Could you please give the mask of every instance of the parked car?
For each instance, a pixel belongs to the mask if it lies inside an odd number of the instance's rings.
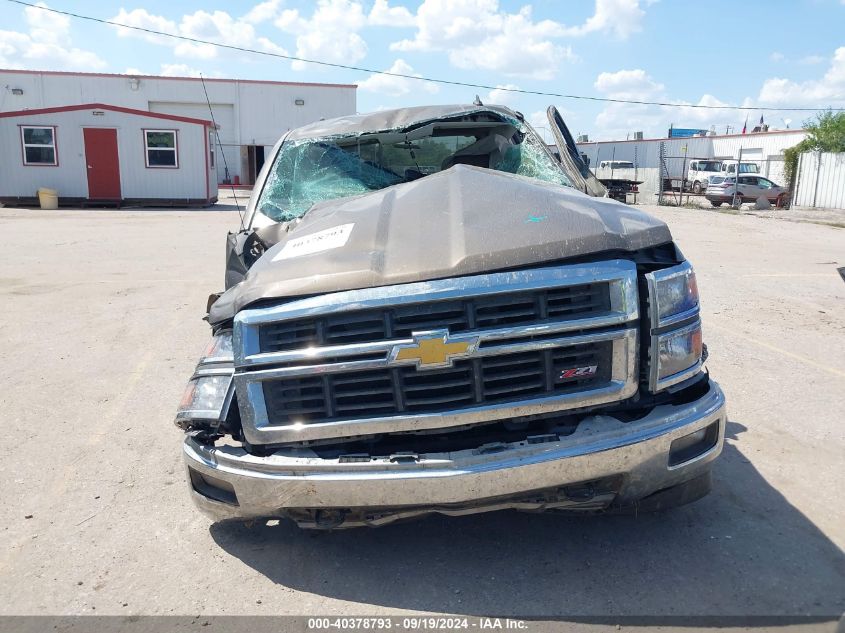
[[[712,177],[705,193],[705,197],[714,207],[718,207],[725,203],[731,204],[734,199],[734,191],[737,190],[737,201],[742,202],[754,202],[762,196],[766,198],[769,202],[778,206],[782,206],[788,194],[788,190],[761,176],[739,175],[738,188],[736,185],[737,177]]]
[[[610,199],[584,193],[605,191],[585,167],[556,109],[548,110],[563,161],[559,163],[523,116],[507,108],[477,104],[407,108],[320,121],[284,134],[259,176],[250,199],[244,229],[228,236],[226,291],[210,298],[207,317],[213,338],[189,382],[175,421],[185,433],[183,448],[191,494],[197,506],[215,520],[287,518],[304,527],[325,529],[382,524],[434,512],[456,515],[510,508],[528,511],[652,511],[693,501],[709,492],[711,467],[722,448],[727,417],[723,392],[703,368],[706,358],[695,274],[662,221]]]

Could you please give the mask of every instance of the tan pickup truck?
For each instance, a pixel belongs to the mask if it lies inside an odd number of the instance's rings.
[[[276,146],[252,193],[243,228],[228,237],[225,293],[211,297],[208,316],[213,339],[190,380],[175,421],[185,431],[184,452],[191,495],[200,509],[215,520],[289,518],[301,526],[323,529],[381,524],[433,512],[454,515],[502,509],[580,512],[651,511],[692,501],[709,492],[711,465],[722,449],[726,416],[724,393],[702,368],[706,359],[695,276],[663,222],[601,195],[601,186],[581,162],[559,114],[549,111],[559,143],[560,162],[517,111],[477,104],[410,108],[325,120],[287,133]]]

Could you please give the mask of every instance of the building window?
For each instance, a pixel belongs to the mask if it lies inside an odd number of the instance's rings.
[[[210,162],[210,167],[215,169],[215,161],[216,157],[215,154],[214,135],[211,133],[209,133],[209,140]]]
[[[152,168],[178,168],[178,159],[177,132],[174,130],[144,130],[146,166]]]
[[[55,126],[21,126],[21,134],[24,165],[39,166],[54,166],[58,164],[57,160]]]

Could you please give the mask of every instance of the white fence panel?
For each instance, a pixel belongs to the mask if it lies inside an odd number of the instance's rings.
[[[840,208],[845,209],[845,153],[830,153],[809,152],[801,154],[797,171],[797,180],[793,201],[793,205],[817,208]]]

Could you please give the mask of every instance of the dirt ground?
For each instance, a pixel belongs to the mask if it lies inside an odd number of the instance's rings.
[[[715,209],[702,195],[676,194],[665,194],[664,205],[688,208],[696,210],[701,209],[719,213],[735,215],[749,215],[765,219],[773,219],[804,223],[812,223],[832,226],[838,228],[845,228],[845,209],[823,209],[803,207],[792,207],[787,209],[774,207],[763,210],[757,210],[753,204],[747,203],[739,205],[737,209],[733,209],[726,203]],[[655,205],[638,205],[644,208],[654,208]],[[633,198],[627,202],[633,202]],[[640,197],[641,202],[644,197]]]
[[[458,518],[437,517],[382,528],[316,534],[289,526],[212,525],[190,505],[180,454],[181,433],[171,424],[175,406],[210,332],[202,319],[207,295],[222,287],[225,231],[238,223],[234,211],[57,211],[0,209],[0,323],[0,406],[6,439],[0,448],[0,614],[374,614],[425,612],[482,615],[803,615],[838,617],[845,609],[845,466],[845,284],[835,268],[845,265],[845,229],[697,210],[651,207],[671,228],[682,250],[697,267],[711,375],[726,389],[730,414],[727,447],[716,465],[714,493],[694,504],[662,515],[584,518],[504,513]]]

